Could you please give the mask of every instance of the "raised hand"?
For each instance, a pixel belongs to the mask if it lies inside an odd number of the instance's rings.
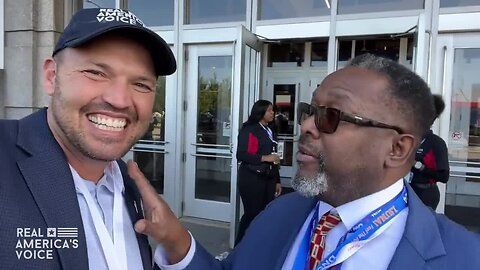
[[[190,235],[171,210],[167,203],[161,198],[142,173],[135,162],[129,160],[127,164],[128,168],[128,172],[138,188],[142,198],[144,210],[145,218],[136,222],[135,229],[138,233],[146,234],[154,239],[164,247],[167,254],[167,258],[172,265],[182,260],[186,255],[190,247],[191,243]]]

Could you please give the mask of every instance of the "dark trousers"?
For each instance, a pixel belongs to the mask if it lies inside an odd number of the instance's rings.
[[[417,195],[426,206],[428,206],[434,210],[435,210],[439,203],[440,195],[438,185],[434,184],[429,187],[425,188],[423,187],[419,187],[414,184],[411,185]]]
[[[241,166],[238,172],[238,189],[244,208],[244,213],[241,218],[235,242],[236,246],[243,237],[248,227],[253,220],[274,198],[276,182],[272,179],[258,175],[254,172],[249,170],[246,168]]]

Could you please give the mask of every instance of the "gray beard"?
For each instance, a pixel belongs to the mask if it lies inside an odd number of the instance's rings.
[[[321,194],[327,190],[328,186],[327,176],[326,176],[325,172],[317,172],[315,176],[310,177],[302,176],[297,173],[292,182],[292,188],[298,192],[303,196],[308,198],[317,196]]]

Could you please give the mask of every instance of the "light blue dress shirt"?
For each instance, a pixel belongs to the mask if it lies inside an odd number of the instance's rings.
[[[107,169],[103,176],[96,185],[91,181],[80,178],[79,180],[83,181],[90,192],[102,217],[111,238],[112,236],[114,189],[114,181],[123,181],[123,179],[114,179]],[[79,190],[77,186],[75,186],[82,219],[85,232],[89,265],[89,269],[94,270],[107,270],[108,268],[100,241],[97,235],[93,221],[88,207],[85,198]],[[123,209],[123,213],[124,235],[128,269],[131,270],[143,269],[142,261],[137,240],[127,208],[124,202]],[[78,177],[76,173],[72,173],[73,177]]]

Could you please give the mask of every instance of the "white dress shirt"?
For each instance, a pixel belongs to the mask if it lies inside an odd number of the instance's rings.
[[[70,166],[75,183],[76,191],[86,238],[89,269],[102,270],[108,268],[101,244],[94,225],[91,214],[86,201],[79,189],[76,182],[82,180],[90,192],[96,204],[95,204],[103,218],[102,222],[106,225],[108,231],[112,238],[113,209],[114,195],[114,181],[123,181],[123,179],[114,179],[113,175],[121,175],[121,173],[115,174],[110,171],[109,168],[119,168],[116,166],[109,166],[104,170],[104,174],[97,184],[91,181],[86,180],[80,177],[76,171]],[[127,269],[132,270],[143,269],[143,265],[135,232],[124,199],[123,201],[123,216],[125,247],[127,259]],[[157,245],[154,260],[161,269],[171,269],[168,267],[180,267],[176,269],[181,269],[185,268],[187,264],[181,263],[169,266],[165,259],[165,253],[161,245]],[[193,257],[194,252],[190,252],[186,257],[190,262]],[[192,244],[191,249],[195,249],[195,244],[192,237]]]
[[[322,202],[318,203],[318,216],[319,218],[330,210],[338,213],[341,219],[341,223],[331,229],[327,235],[323,258],[328,255],[336,248],[340,238],[356,224],[371,212],[395,197],[404,188],[403,178],[387,188],[378,192],[340,206],[335,208],[326,203]],[[384,231],[374,239],[366,244],[340,265],[342,270],[357,270],[362,269],[377,270],[383,270],[387,268],[402,237],[405,227],[406,221],[408,214],[408,208],[405,208],[390,221],[391,225]],[[313,209],[300,230],[292,246],[289,251],[283,266],[281,270],[288,270],[292,269],[298,250],[305,234],[310,228],[311,221],[316,209]]]

